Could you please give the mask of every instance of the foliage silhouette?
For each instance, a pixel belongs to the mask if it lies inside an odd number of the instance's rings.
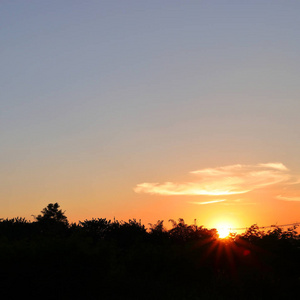
[[[182,218],[177,221],[171,220],[172,228],[167,230],[162,219],[147,228],[138,220],[119,221],[100,218],[69,224],[66,216],[57,203],[50,204],[31,222],[21,217],[0,220],[0,286],[3,297],[17,298],[19,296],[29,295],[34,299],[42,297],[46,299],[56,297],[71,299],[193,299],[292,299],[300,287],[300,242],[296,227],[285,229],[275,227],[267,232],[261,231],[255,223],[245,233],[220,240],[215,229],[209,229],[199,226],[186,224]]]
[[[38,222],[43,223],[61,223],[65,225],[68,225],[68,221],[66,215],[65,217],[65,212],[58,208],[60,207],[58,203],[51,203],[41,211],[42,215],[39,215],[36,217],[35,218]]]

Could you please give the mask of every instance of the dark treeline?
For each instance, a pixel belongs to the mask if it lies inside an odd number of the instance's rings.
[[[219,239],[216,229],[207,229],[202,226],[188,225],[181,218],[177,221],[171,220],[172,228],[167,230],[161,220],[147,228],[135,219],[126,222],[99,218],[70,224],[66,216],[57,203],[49,205],[31,222],[23,218],[0,219],[0,285],[2,297],[13,299],[21,296],[36,299],[212,299],[295,299],[294,293],[299,293],[300,283],[300,239],[295,227],[285,230],[276,227],[272,230],[265,232],[260,230],[257,225],[253,225],[241,235],[233,234],[225,239]]]

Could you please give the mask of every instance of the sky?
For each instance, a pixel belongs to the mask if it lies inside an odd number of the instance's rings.
[[[256,0],[172,1],[5,1],[0,2],[0,162],[0,218],[25,217],[32,220],[49,203],[58,202],[71,222],[93,218],[140,219],[146,225],[157,221],[182,218],[188,223],[195,222],[209,228],[225,222],[232,227],[246,227],[256,223],[261,226],[299,222],[300,218],[300,76],[299,1]]]

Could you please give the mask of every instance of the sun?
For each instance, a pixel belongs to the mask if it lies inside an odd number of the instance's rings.
[[[228,224],[222,223],[223,224],[218,224],[216,227],[216,228],[218,232],[219,238],[223,239],[224,238],[228,237],[231,231],[230,227],[232,227]]]
[[[226,228],[217,228],[218,233],[219,237],[219,238],[223,239],[221,238],[226,238],[229,234],[230,233],[230,229]]]
[[[238,227],[240,227],[239,223],[237,219],[232,217],[233,216],[221,215],[217,215],[210,220],[209,228],[213,228],[217,230],[217,233],[220,239],[223,239],[228,237],[231,233],[236,234],[236,231]]]

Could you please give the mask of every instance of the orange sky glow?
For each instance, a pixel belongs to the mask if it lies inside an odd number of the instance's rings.
[[[71,223],[93,218],[102,218],[122,220],[140,219],[145,226],[163,219],[165,226],[170,227],[169,219],[183,218],[186,223],[212,228],[217,226],[246,227],[256,223],[260,226],[300,222],[300,83],[299,1],[255,1],[87,1],[17,1],[2,2],[0,11],[1,29],[1,51],[0,150],[0,218],[26,217],[29,221],[50,203],[58,202]]]
[[[298,175],[291,172],[283,163],[275,162],[271,163],[263,163],[252,165],[245,165],[239,164],[213,168],[208,168],[190,172],[196,178],[192,181],[185,182],[145,183],[138,184],[133,190],[137,193],[144,193],[149,194],[153,197],[163,196],[190,197],[185,205],[195,205],[196,207],[192,209],[194,216],[206,206],[206,211],[210,211],[209,216],[205,221],[208,227],[221,227],[236,228],[248,226],[252,219],[253,223],[258,222],[262,225],[268,225],[266,223],[275,221],[273,214],[276,209],[279,212],[276,217],[278,221],[293,219],[294,222],[298,221],[297,217],[297,213],[293,213],[293,205],[291,204],[288,210],[286,206],[286,201],[300,203],[300,198],[295,196],[300,186]],[[262,221],[260,215],[262,207],[269,207],[264,214],[264,221]],[[207,208],[207,206],[211,206],[213,211]]]

